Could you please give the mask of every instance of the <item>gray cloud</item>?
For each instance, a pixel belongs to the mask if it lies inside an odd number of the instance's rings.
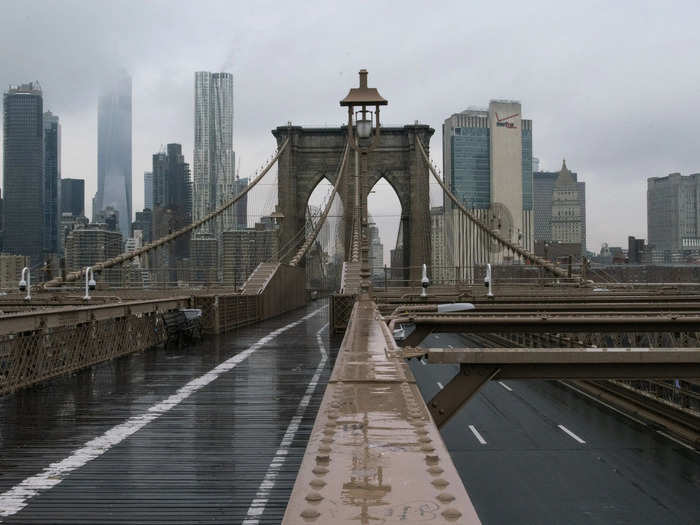
[[[288,121],[311,125],[338,125],[345,118],[337,103],[356,82],[356,70],[367,66],[373,83],[391,103],[384,113],[386,124],[404,124],[418,119],[436,128],[431,150],[436,161],[441,163],[440,126],[446,117],[471,105],[486,105],[491,98],[513,98],[523,101],[523,114],[534,122],[534,151],[548,169],[558,169],[562,158],[587,182],[589,247],[597,248],[603,240],[621,245],[629,234],[645,236],[645,179],[673,171],[700,172],[700,135],[697,131],[700,72],[697,61],[700,37],[696,28],[700,7],[696,1],[677,1],[667,6],[649,2],[580,2],[575,6],[563,6],[561,2],[499,2],[481,6],[473,2],[358,2],[351,7],[345,2],[252,3],[248,2],[34,2],[6,11],[0,22],[0,86],[38,79],[44,88],[46,106],[63,119],[63,175],[87,179],[88,202],[96,186],[96,98],[100,77],[121,66],[134,76],[134,203],[137,210],[142,203],[142,172],[150,167],[152,153],[168,142],[182,142],[187,159],[192,159],[193,73],[197,70],[227,70],[235,75],[235,144],[243,165],[242,176],[260,164],[275,147],[269,130]],[[269,199],[263,192],[255,200],[261,204]]]

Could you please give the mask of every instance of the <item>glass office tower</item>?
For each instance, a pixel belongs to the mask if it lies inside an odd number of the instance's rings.
[[[43,263],[42,256],[44,220],[43,208],[44,178],[44,151],[43,100],[41,88],[37,82],[13,86],[4,94],[3,115],[4,137],[3,157],[4,175],[3,183],[4,205],[4,242],[3,251],[6,253],[29,256],[33,267],[39,266]]]

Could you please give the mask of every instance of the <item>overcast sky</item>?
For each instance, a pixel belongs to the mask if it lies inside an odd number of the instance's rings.
[[[62,176],[86,179],[86,214],[96,187],[97,86],[103,74],[123,66],[133,77],[133,209],[143,208],[143,172],[150,170],[151,156],[163,143],[181,142],[188,162],[192,159],[194,70],[226,71],[234,74],[235,123],[234,144],[244,177],[270,156],[275,144],[269,130],[288,121],[303,125],[339,125],[346,117],[337,103],[357,81],[357,71],[364,66],[369,70],[369,85],[377,87],[390,104],[383,112],[384,125],[401,125],[419,120],[436,128],[431,145],[433,159],[441,166],[441,124],[447,117],[472,105],[486,106],[491,98],[520,99],[524,117],[533,120],[533,149],[546,171],[560,168],[562,157],[587,185],[588,247],[597,251],[602,241],[626,246],[626,235],[646,236],[646,177],[700,172],[700,2],[695,1],[542,2],[411,1],[383,2],[289,2],[66,1],[7,3],[0,19],[0,87],[39,79],[44,93],[44,107],[61,117],[63,137]],[[380,223],[387,244],[391,226]]]

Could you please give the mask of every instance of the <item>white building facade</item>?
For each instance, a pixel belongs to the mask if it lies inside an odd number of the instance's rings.
[[[515,101],[491,100],[488,109],[471,109],[452,115],[443,123],[443,150],[444,176],[451,191],[473,215],[502,237],[531,251],[534,245],[532,154],[532,121],[522,118],[520,103]],[[472,280],[474,265],[509,262],[512,255],[480,230],[457,209],[446,202],[445,213],[444,266],[451,270],[456,280]]]
[[[201,219],[235,196],[235,156],[233,149],[233,76],[229,73],[195,72],[195,135],[193,161],[193,221]],[[233,209],[229,209],[215,221],[200,228],[199,233],[205,235],[213,232],[219,239],[221,233],[235,228],[235,214]]]

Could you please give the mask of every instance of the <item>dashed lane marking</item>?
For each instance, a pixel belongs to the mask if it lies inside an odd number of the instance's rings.
[[[581,444],[585,444],[587,442],[581,438],[577,435],[568,429],[564,426],[560,424],[560,425],[557,426],[568,435],[575,440]]]
[[[469,425],[469,428],[476,438],[481,445],[485,445],[488,443],[487,442],[478,431],[475,427],[474,425]]]
[[[320,334],[328,326],[327,322],[316,334],[319,350],[321,354],[321,358],[314,374],[306,389],[305,393],[298,406],[295,414],[288,426],[278,449],[264,477],[248,510],[242,525],[257,525],[266,507],[271,492],[275,485],[276,480],[287,457],[289,450],[306,410],[318,384],[322,371],[326,364],[328,356]]]

